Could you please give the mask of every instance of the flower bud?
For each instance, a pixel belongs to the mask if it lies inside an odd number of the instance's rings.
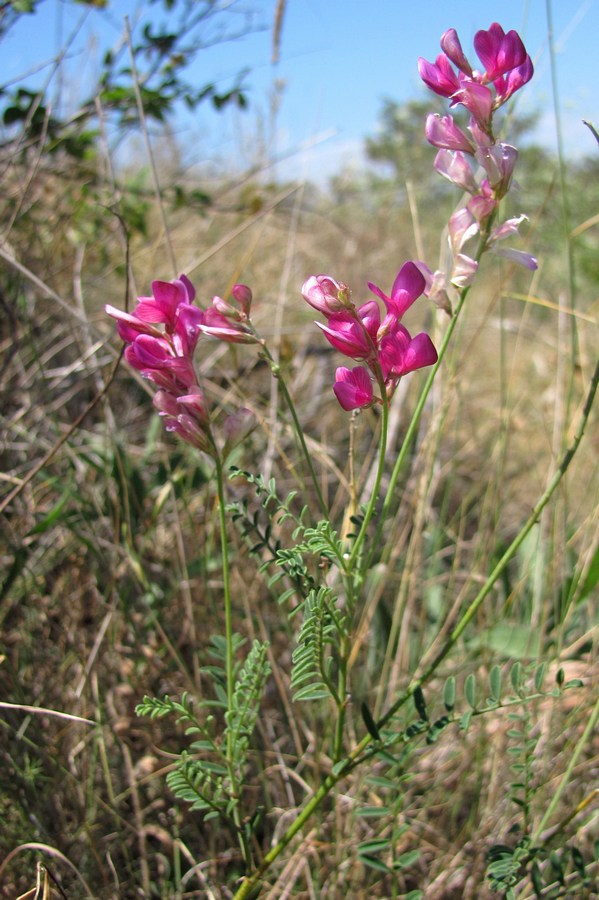
[[[467,76],[472,77],[473,73],[470,64],[464,54],[456,30],[450,27],[442,36],[440,43],[442,49],[451,62]]]
[[[307,303],[327,317],[351,307],[350,294],[348,286],[342,282],[337,281],[328,275],[321,274],[309,277],[300,290]]]
[[[250,314],[250,309],[252,301],[252,291],[247,285],[241,284],[234,284],[231,293],[232,295],[245,317],[249,318]]]

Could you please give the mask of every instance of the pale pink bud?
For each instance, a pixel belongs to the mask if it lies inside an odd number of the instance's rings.
[[[536,258],[528,253],[511,248],[498,247],[494,246],[491,249],[494,254],[498,256],[503,257],[509,260],[525,267],[532,271],[536,270],[538,268],[538,264]]]
[[[351,306],[349,289],[347,285],[327,275],[321,274],[308,277],[300,292],[307,303],[327,317],[350,307]]]
[[[205,398],[199,386],[194,389],[187,394],[182,395],[178,397],[178,402],[181,406],[180,413],[184,410],[199,423],[207,425],[209,421],[208,410]]]
[[[437,270],[433,273],[431,269],[422,261],[416,261],[416,264],[425,278],[426,286],[423,294],[432,301],[436,306],[444,311],[450,316],[452,312],[452,306],[446,289],[447,285],[447,277],[445,271]]]
[[[528,220],[526,215],[519,215],[521,216],[511,218],[506,221],[492,230],[489,241],[499,241],[519,233],[519,225]]]
[[[509,189],[513,173],[519,153],[516,148],[506,143],[499,142],[487,148],[479,148],[476,153],[476,157],[481,166],[485,169],[491,187],[495,193],[495,198],[499,200],[506,195]]]
[[[492,135],[488,133],[488,131],[481,128],[478,124],[475,119],[471,119],[470,123],[468,127],[477,148],[489,148],[493,143],[493,139]]]
[[[452,182],[463,190],[473,194],[478,192],[478,185],[476,181],[471,167],[467,159],[461,151],[452,151],[443,149],[438,152],[434,162],[434,167],[438,173]]]
[[[201,327],[201,329],[204,333],[226,342],[235,343],[256,343],[257,339],[252,330],[241,322],[237,322],[232,319],[225,316],[214,307],[206,309]]]
[[[212,298],[212,308],[218,312],[222,316],[236,320],[241,321],[241,315],[239,309],[217,295]]]
[[[451,276],[451,283],[459,289],[463,288],[471,284],[478,269],[478,263],[472,259],[463,254],[457,254],[454,258],[454,264]]]
[[[152,399],[153,405],[160,415],[176,418],[180,411],[177,402],[177,396],[169,391],[160,388],[154,395]]]
[[[467,207],[462,207],[451,215],[448,225],[448,228],[451,246],[454,253],[459,252],[467,241],[474,237],[479,232],[479,227],[472,214]]]
[[[498,202],[494,197],[492,193],[488,194],[481,193],[469,199],[467,206],[478,222],[484,222],[491,214],[497,206]]]
[[[215,457],[216,453],[214,445],[210,434],[189,415],[183,413],[178,415],[175,420],[167,419],[165,425],[167,431],[171,431],[176,433],[184,440],[192,446],[209,455]]]

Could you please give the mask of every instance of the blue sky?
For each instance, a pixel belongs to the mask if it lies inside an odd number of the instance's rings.
[[[217,116],[207,108],[175,122],[188,163],[232,159],[240,166],[254,163],[261,138],[265,136],[273,153],[286,157],[276,171],[287,177],[309,176],[322,180],[347,163],[359,164],[364,136],[375,133],[383,96],[402,101],[427,95],[417,75],[417,56],[433,59],[439,51],[439,38],[445,29],[455,26],[469,58],[476,59],[472,46],[473,33],[495,21],[521,33],[535,65],[535,78],[517,97],[522,110],[538,109],[542,114],[538,138],[555,147],[555,134],[548,40],[547,0],[504,0],[500,3],[457,0],[450,4],[432,0],[409,3],[398,0],[287,0],[278,65],[271,62],[272,30],[276,0],[238,0],[234,9],[250,11],[259,30],[231,43],[202,51],[191,72],[198,87],[210,79],[226,85],[239,69],[249,68],[246,85],[251,108],[244,114],[232,110]],[[599,40],[599,0],[551,0],[560,102],[567,148],[573,153],[594,153],[594,142],[580,120],[586,118],[599,125],[599,93],[595,62]],[[35,16],[28,16],[6,37],[3,48],[3,77],[6,81],[51,58],[63,47],[65,37],[85,13],[81,5],[44,0]],[[113,45],[122,32],[125,13],[134,21],[141,3],[117,0],[105,11],[90,12],[74,45],[74,57],[63,89],[74,97],[78,85],[90,78],[104,49]],[[275,84],[279,84],[279,107],[274,121],[269,113]],[[161,3],[150,7],[160,19]],[[39,86],[48,69],[34,77]]]

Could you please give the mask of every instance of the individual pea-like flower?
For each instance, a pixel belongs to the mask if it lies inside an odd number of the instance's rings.
[[[475,147],[470,137],[455,122],[451,115],[441,116],[437,114],[428,114],[425,125],[425,136],[429,143],[441,149],[465,152],[472,155],[475,151]]]
[[[368,289],[382,300],[386,306],[388,315],[398,321],[423,292],[425,285],[423,276],[414,262],[408,260],[402,267],[395,279],[389,297],[375,284],[368,282]]]
[[[506,220],[503,224],[496,227],[491,231],[487,244],[492,253],[524,266],[532,271],[537,270],[537,260],[532,255],[520,250],[498,246],[498,242],[517,234],[521,223],[527,220],[527,216],[522,215]]]
[[[475,178],[472,168],[466,156],[460,151],[453,152],[446,149],[440,149],[435,157],[434,166],[435,170],[441,175],[463,190],[473,195],[477,193],[479,189],[479,185]]]
[[[369,406],[374,402],[374,394],[372,381],[367,369],[362,366],[358,366],[351,369],[344,367],[337,368],[333,390],[337,399],[344,410],[348,411]]]
[[[396,382],[404,375],[421,368],[433,365],[437,360],[437,352],[428,334],[423,332],[412,338],[406,328],[399,323],[395,331],[383,337],[380,345],[379,358],[384,378],[387,383]]]
[[[318,322],[316,324],[320,328],[331,345],[345,355],[356,360],[366,360],[376,357],[376,337],[380,323],[380,313],[379,308],[375,301],[369,301],[356,310],[347,310],[329,315],[326,325]]]

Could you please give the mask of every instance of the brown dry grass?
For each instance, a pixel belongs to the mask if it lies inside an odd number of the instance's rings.
[[[40,855],[70,896],[87,896],[60,853],[88,880],[93,897],[176,896],[228,897],[237,862],[230,835],[204,824],[169,797],[163,781],[183,738],[173,723],[138,720],[133,709],[142,696],[205,689],[201,671],[210,634],[223,628],[210,467],[159,430],[145,387],[121,366],[114,385],[54,455],[48,455],[104,384],[119,349],[101,306],[124,303],[125,285],[123,233],[111,212],[100,209],[88,235],[72,212],[78,186],[66,197],[58,181],[29,179],[8,244],[4,243],[2,351],[3,463],[5,493],[17,488],[46,453],[49,459],[3,511],[5,589],[1,600],[0,699],[89,718],[95,727],[16,709],[3,709],[1,727],[0,850],[14,853],[2,872],[2,895],[10,898],[33,888],[40,851],[24,847],[33,841],[54,849]],[[596,298],[583,296],[576,320],[566,312],[562,286],[519,279],[489,263],[468,305],[430,407],[388,531],[390,563],[374,582],[364,609],[364,628],[354,662],[354,733],[363,733],[358,700],[386,705],[415,666],[454,603],[472,594],[532,507],[570,433],[597,354]],[[337,360],[324,346],[298,293],[306,275],[328,270],[362,294],[368,278],[388,287],[400,263],[415,252],[407,210],[374,218],[358,205],[344,212],[306,190],[255,186],[248,204],[248,188],[217,189],[220,203],[204,217],[170,212],[169,231],[179,268],[192,274],[203,303],[239,279],[253,286],[257,325],[278,350],[338,525],[347,506],[347,417],[335,405],[329,388]],[[520,816],[510,800],[505,715],[476,719],[465,738],[452,726],[435,745],[408,747],[394,797],[356,773],[274,872],[263,897],[391,897],[419,887],[427,899],[491,897],[484,879],[485,854],[493,841],[509,842]],[[574,577],[586,574],[597,545],[598,435],[596,416],[560,495],[539,523],[535,544],[522,553],[441,675],[486,677],[493,662],[504,663],[535,637],[540,657],[577,668],[584,688],[530,707],[535,736],[533,820],[539,821],[591,714],[597,683],[597,647],[592,595],[577,605]],[[293,629],[249,557],[242,538],[233,532],[235,614],[247,636],[269,637],[274,671],[257,734],[247,798],[267,808],[255,851],[264,852],[331,766],[326,754],[327,710],[291,706],[287,690]],[[297,450],[271,394],[270,376],[248,350],[204,343],[199,364],[213,403],[242,402],[256,409],[265,430],[254,434],[236,460],[243,469],[262,462],[276,475],[281,496],[298,487]],[[381,833],[408,825],[395,842],[396,854],[419,848],[420,858],[393,882],[359,862],[356,846],[381,831],[381,821],[357,817],[359,807],[387,803],[392,810]],[[152,277],[171,278],[163,232],[152,210],[148,236],[131,239],[132,294],[148,292]],[[597,747],[585,746],[555,819],[563,820],[584,800],[597,777]],[[390,457],[400,444],[422,381],[416,374],[397,398]],[[355,456],[364,482],[371,464],[373,416],[366,413],[359,420]],[[593,806],[566,826],[565,833],[590,859]],[[447,320],[423,304],[408,320],[414,331],[429,322],[438,337]],[[571,357],[570,328],[577,322],[576,358]],[[440,684],[430,686],[431,702],[439,706]],[[375,691],[382,666],[389,679]],[[523,881],[518,897],[531,896]]]

